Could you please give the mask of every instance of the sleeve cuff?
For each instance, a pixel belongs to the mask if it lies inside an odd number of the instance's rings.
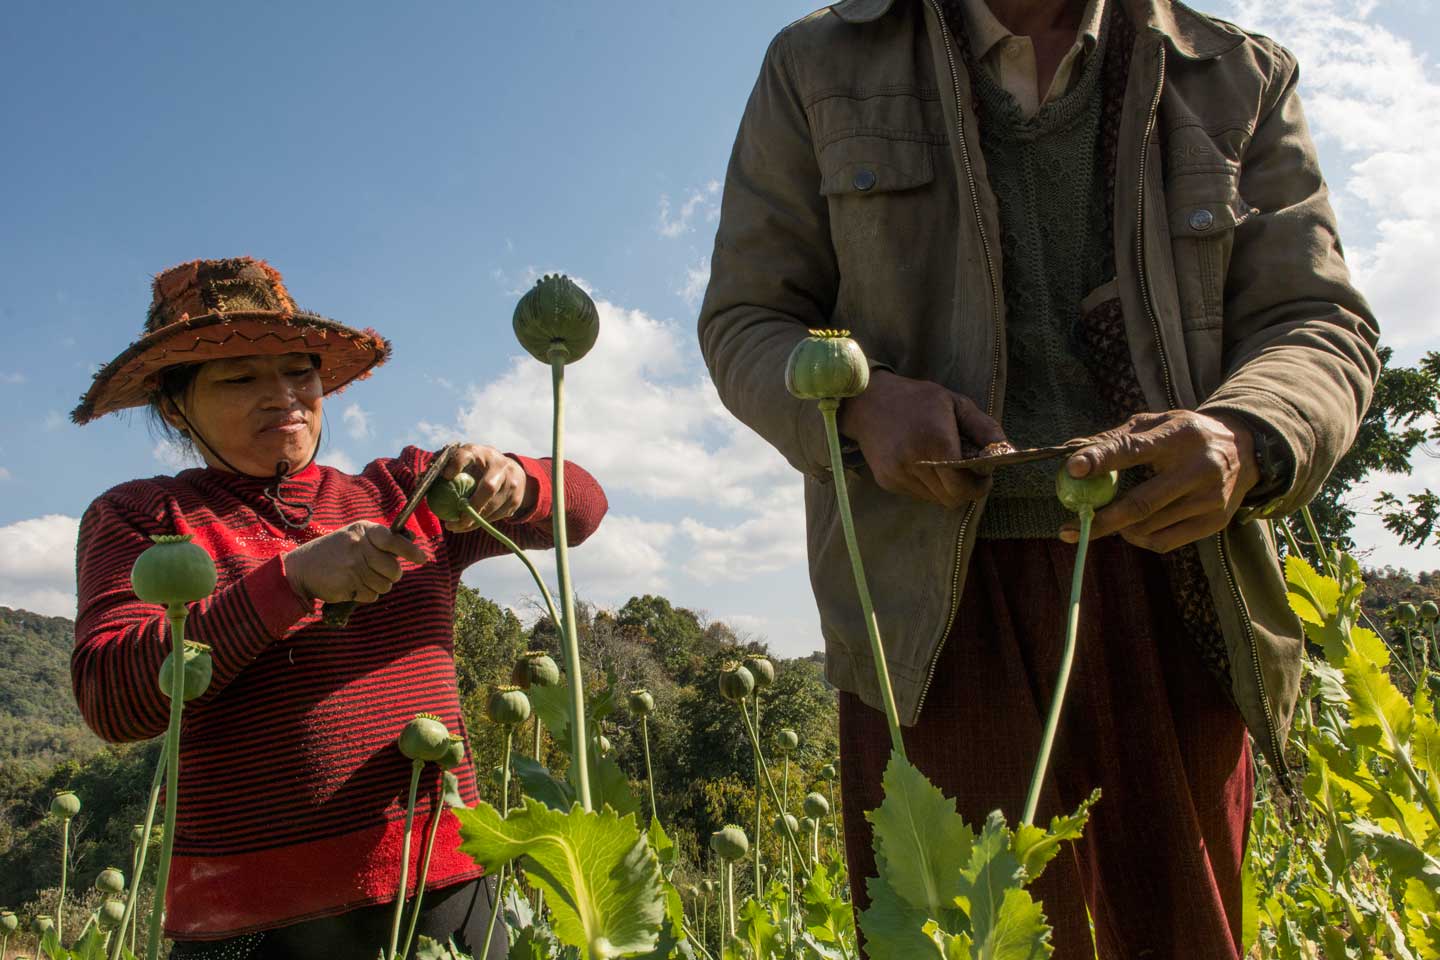
[[[314,612],[314,604],[307,605],[295,594],[286,577],[283,555],[278,555],[262,564],[243,579],[245,593],[256,615],[272,639],[279,640],[302,619]]]
[[[509,452],[504,454],[518,463],[525,472],[528,480],[533,479],[537,485],[537,497],[531,510],[516,514],[507,519],[507,523],[520,524],[528,524],[549,517],[552,509],[553,495],[550,469],[543,461]]]

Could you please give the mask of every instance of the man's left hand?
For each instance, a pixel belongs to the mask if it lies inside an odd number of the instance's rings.
[[[1136,415],[1119,427],[1098,435],[1093,442],[1068,458],[1066,468],[1073,477],[1143,465],[1151,467],[1153,475],[1095,514],[1092,538],[1118,533],[1131,544],[1162,554],[1223,530],[1259,477],[1252,434],[1241,419],[1225,413],[1213,416],[1183,409],[1164,413]],[[1078,541],[1078,521],[1070,521],[1061,527],[1060,538],[1071,543]]]
[[[527,512],[535,505],[539,486],[531,481],[520,463],[491,447],[474,444],[464,444],[455,449],[442,473],[448,479],[453,479],[463,471],[472,475],[477,480],[469,503],[481,517],[492,523],[497,523],[519,513]],[[446,529],[455,533],[463,533],[475,529],[477,525],[467,516],[462,516],[460,520],[443,524]]]

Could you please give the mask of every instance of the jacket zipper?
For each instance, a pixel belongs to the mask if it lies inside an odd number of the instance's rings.
[[[1002,337],[998,287],[992,254],[978,201],[978,186],[971,162],[964,127],[964,105],[961,101],[961,91],[952,39],[938,0],[927,0],[938,22],[949,68],[957,111],[957,138],[972,203],[972,209],[981,241],[990,293],[991,316],[994,329],[991,378],[985,412],[993,417],[996,406],[996,394],[1001,361]],[[952,567],[952,601],[946,624],[930,661],[915,710],[916,717],[922,710],[942,652],[957,615],[961,597],[961,563],[968,530],[979,502],[971,501],[958,531]]]
[[[1158,46],[1158,74],[1142,140],[1138,189],[1136,245],[1137,272],[1145,314],[1150,323],[1162,370],[1167,399],[1172,409],[1178,409],[1180,405],[1175,392],[1160,326],[1150,294],[1146,271],[1144,242],[1145,188],[1148,165],[1150,140],[1154,130],[1164,84],[1166,65],[1165,43],[1162,39]],[[1222,529],[1213,536],[1230,592],[1240,618],[1250,651],[1252,668],[1259,693],[1269,741],[1277,766],[1276,773],[1284,789],[1293,794],[1293,783],[1279,738],[1270,699],[1265,685],[1254,627],[1236,580]]]

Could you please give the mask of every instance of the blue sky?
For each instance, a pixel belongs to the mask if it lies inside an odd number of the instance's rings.
[[[769,38],[812,2],[532,3],[519,4],[10,3],[0,31],[0,116],[11,135],[0,155],[0,405],[0,603],[64,614],[73,602],[73,524],[91,498],[117,482],[176,468],[139,419],[112,418],[79,430],[65,419],[96,365],[108,360],[140,330],[153,272],[190,258],[256,254],[278,266],[301,305],[392,337],[396,358],[374,378],[329,401],[326,460],[343,467],[454,435],[537,454],[548,445],[543,369],[519,355],[508,326],[515,299],[539,271],[562,270],[583,279],[606,311],[601,349],[573,372],[571,456],[595,470],[611,495],[612,515],[596,539],[576,552],[578,590],[605,605],[652,590],[763,635],[788,654],[820,645],[803,562],[798,482],[780,460],[718,409],[693,342],[694,313],[707,273],[720,185],[737,122]],[[1440,83],[1432,59],[1440,46],[1432,4],[1297,0],[1208,7],[1266,30],[1301,53],[1305,91],[1348,243],[1404,358],[1440,344],[1422,304],[1435,302],[1440,189],[1414,174],[1440,164]],[[507,602],[522,602],[526,587],[520,566],[495,560],[472,571],[473,585]],[[1440,568],[1440,551],[1403,551],[1376,538],[1376,561]]]

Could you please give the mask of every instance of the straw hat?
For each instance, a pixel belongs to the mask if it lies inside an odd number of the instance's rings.
[[[149,404],[156,388],[159,373],[169,367],[227,357],[303,353],[318,355],[320,376],[326,395],[364,377],[389,358],[390,344],[373,329],[360,330],[297,308],[278,271],[262,260],[241,257],[216,260],[195,260],[166,270],[154,277],[152,301],[141,336],[95,375],[92,385],[70,416],[75,423],[84,424],[113,411]]]

